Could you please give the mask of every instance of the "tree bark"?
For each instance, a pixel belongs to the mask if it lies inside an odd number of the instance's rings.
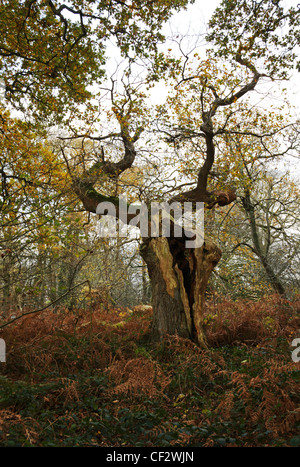
[[[275,292],[284,297],[286,296],[285,288],[273,269],[268,259],[267,253],[264,253],[262,245],[260,239],[256,221],[254,204],[252,202],[250,198],[250,194],[249,190],[246,190],[245,195],[242,199],[243,206],[246,213],[248,217],[250,222],[251,234],[254,247],[252,249],[255,253],[259,259],[266,273],[268,279]]]
[[[204,297],[208,281],[211,273],[221,257],[221,251],[215,245],[205,242],[201,248],[185,248],[184,239],[180,238],[173,238],[160,237],[144,240],[140,252],[147,265],[153,293],[153,318],[151,330],[151,341],[158,341],[166,335],[178,335],[192,340],[202,347],[207,347],[206,339],[203,327],[203,315]]]

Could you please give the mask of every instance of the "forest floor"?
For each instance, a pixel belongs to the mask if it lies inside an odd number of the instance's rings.
[[[233,301],[224,298],[216,302],[210,301],[206,305],[205,324],[209,346],[208,350],[199,349],[190,341],[176,337],[167,337],[157,345],[150,345],[145,338],[151,321],[151,307],[139,306],[132,310],[100,305],[93,310],[70,312],[63,308],[27,316],[2,329],[0,336],[5,340],[7,352],[6,363],[0,363],[0,446],[119,446],[150,447],[179,446],[184,447],[207,446],[300,446],[299,363],[292,361],[292,340],[300,337],[300,301],[290,302],[270,297],[257,302]]]

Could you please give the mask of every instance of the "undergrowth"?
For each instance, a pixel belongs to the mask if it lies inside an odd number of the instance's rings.
[[[27,316],[4,328],[0,333],[7,346],[7,362],[0,364],[0,446],[183,446],[296,446],[300,444],[299,429],[300,412],[299,403],[299,363],[294,363],[291,357],[293,339],[300,336],[299,316],[300,302],[290,302],[273,297],[258,302],[231,301],[223,298],[215,303],[211,301],[207,304],[204,322],[209,346],[208,350],[200,349],[189,340],[167,336],[157,345],[151,345],[145,340],[151,321],[151,308],[140,306],[132,310],[111,308],[72,312],[63,309]]]

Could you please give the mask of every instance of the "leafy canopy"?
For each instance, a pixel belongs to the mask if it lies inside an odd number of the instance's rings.
[[[154,58],[157,54],[157,43],[163,40],[160,30],[163,22],[167,20],[174,11],[186,6],[190,0],[123,0],[100,0],[93,2],[86,0],[77,0],[71,3],[49,0],[0,0],[0,63],[1,77],[6,83],[6,98],[18,108],[41,112],[43,117],[55,115],[56,122],[62,120],[66,112],[76,108],[78,104],[86,102],[91,96],[91,87],[101,83],[105,75],[106,49],[109,41],[114,41],[123,56],[136,55],[146,58]]]
[[[265,73],[274,78],[288,78],[288,71],[295,66],[300,72],[300,61],[297,54],[297,48],[300,44],[300,14],[299,5],[285,9],[279,0],[222,0],[221,4],[215,11],[209,23],[210,31],[207,38],[216,48],[216,54],[220,57],[233,60],[246,65],[256,64],[256,68],[261,68],[261,73]]]

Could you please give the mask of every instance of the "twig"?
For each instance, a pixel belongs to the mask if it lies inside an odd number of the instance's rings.
[[[75,285],[67,290],[67,292],[66,292],[52,302],[45,306],[41,308],[27,312],[26,312],[21,315],[16,317],[5,323],[1,325],[0,324],[0,329],[1,329],[24,317],[25,316],[43,311],[48,308],[52,306],[61,300],[66,296],[74,289],[86,283],[88,283],[90,290],[90,284],[89,280],[85,280],[85,281]]]

